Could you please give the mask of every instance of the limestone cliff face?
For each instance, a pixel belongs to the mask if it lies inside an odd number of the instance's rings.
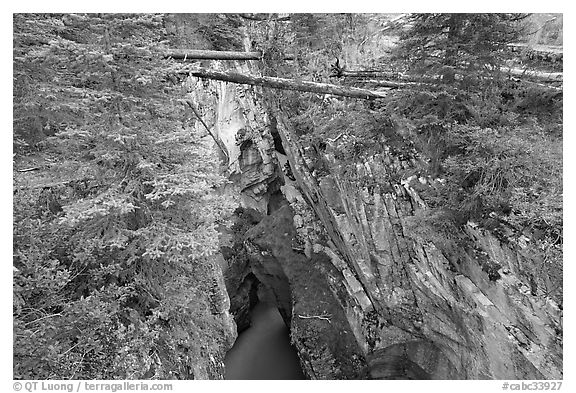
[[[457,261],[449,260],[438,243],[443,233],[418,221],[426,215],[426,205],[410,184],[415,179],[407,179],[398,184],[358,187],[358,179],[386,179],[386,173],[395,167],[412,165],[393,156],[388,150],[344,174],[338,172],[338,164],[331,155],[329,147],[324,158],[331,168],[330,175],[319,179],[309,173],[304,155],[293,138],[287,121],[279,121],[279,128],[299,185],[316,215],[323,224],[333,244],[331,249],[313,243],[313,249],[327,253],[342,272],[343,283],[356,303],[349,312],[352,325],[358,326],[359,338],[369,360],[372,377],[394,377],[399,363],[407,363],[404,367],[417,375],[422,370],[431,378],[553,379],[562,377],[562,313],[555,301],[530,291],[525,257],[516,246],[506,245],[493,236],[469,222],[463,235],[469,241],[458,254]],[[440,243],[451,242],[444,238]]]
[[[329,173],[319,176],[294,137],[289,122],[280,112],[267,113],[251,87],[215,82],[199,82],[193,90],[198,100],[205,103],[207,117],[229,152],[228,172],[233,184],[231,192],[238,192],[245,207],[249,207],[266,217],[242,238],[246,258],[244,267],[235,272],[242,277],[252,276],[272,290],[285,320],[291,325],[292,339],[298,350],[306,373],[310,378],[523,379],[562,379],[562,310],[555,302],[534,288],[534,275],[518,241],[505,242],[469,221],[454,240],[426,219],[432,212],[414,188],[417,182],[421,188],[433,180],[411,178],[385,184],[381,181],[396,167],[409,168],[414,162],[399,159],[388,149],[345,171],[332,154],[339,146],[330,143],[322,156]],[[241,292],[246,300],[245,280],[236,277],[236,283],[228,286],[231,298]],[[295,180],[284,175],[281,170],[288,160]],[[275,143],[272,134],[277,132],[282,137],[282,149]],[[232,271],[231,259],[227,259],[225,270]]]
[[[186,84],[192,98],[197,103],[205,121],[217,138],[221,140],[227,151],[229,158],[225,168],[226,173],[232,181],[235,189],[234,193],[240,196],[243,206],[248,207],[265,214],[270,196],[278,189],[279,171],[276,158],[273,153],[274,147],[274,141],[270,131],[270,119],[251,87],[241,85],[210,81],[201,81],[190,78]],[[246,72],[247,65],[237,64],[236,69]],[[219,67],[215,61],[213,67]]]
[[[221,256],[216,256],[213,261],[212,268],[209,275],[212,284],[210,293],[211,305],[210,312],[214,321],[214,332],[212,341],[220,345],[207,345],[206,348],[200,348],[200,357],[196,359],[188,359],[192,365],[189,370],[191,379],[202,380],[222,379],[224,374],[224,358],[227,352],[233,345],[237,337],[237,332],[233,317],[230,313],[230,301],[221,270]],[[207,348],[217,349],[213,352],[208,351]]]
[[[237,337],[236,325],[233,318],[230,314],[230,302],[220,267],[220,256],[210,258],[202,268],[202,275],[208,284],[206,288],[207,302],[206,307],[199,308],[197,301],[183,306],[195,311],[192,318],[166,322],[166,331],[170,338],[159,347],[152,366],[145,377],[151,378],[191,380],[202,380],[223,379],[224,371],[224,359],[227,352],[233,345]],[[190,343],[201,343],[195,346]]]

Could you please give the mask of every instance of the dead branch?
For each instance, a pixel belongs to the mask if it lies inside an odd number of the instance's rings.
[[[329,314],[323,314],[321,315],[298,315],[299,318],[304,319],[316,319],[325,320],[331,323],[331,315]]]
[[[42,168],[40,167],[33,167],[29,168],[19,169],[16,171],[21,172],[28,172],[38,170]]]
[[[229,160],[229,156],[224,146],[223,146],[221,141],[217,139],[203,120],[200,114],[191,100],[187,99],[183,100],[183,102],[187,104],[192,110],[195,115],[201,123],[205,128],[216,144],[222,152],[226,158],[227,163]]]

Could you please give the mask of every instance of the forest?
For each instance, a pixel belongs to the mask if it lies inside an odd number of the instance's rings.
[[[224,359],[250,314],[249,290],[266,287],[286,322],[307,379],[398,379],[426,377],[445,379],[562,379],[563,235],[563,101],[562,14],[13,14],[13,379],[223,379]],[[468,282],[498,309],[498,318],[471,305]],[[443,311],[434,323],[426,311],[426,301]],[[273,237],[290,226],[291,247]],[[506,340],[505,349],[489,348],[488,341]],[[465,353],[482,353],[481,360],[466,360]],[[380,199],[390,223],[377,211]],[[351,333],[342,338],[336,320]],[[427,358],[428,350],[445,355]],[[499,323],[492,338],[486,332]],[[423,267],[424,254],[432,267]]]

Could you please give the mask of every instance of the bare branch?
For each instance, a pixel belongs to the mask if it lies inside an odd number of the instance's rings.
[[[222,152],[226,158],[227,163],[229,160],[229,156],[225,148],[222,144],[211,131],[207,125],[203,120],[200,114],[191,100],[187,99],[183,100],[183,102],[187,104],[192,110],[195,115],[201,123],[205,128],[216,144]]]
[[[33,167],[29,168],[19,169],[16,171],[21,172],[28,172],[38,170],[42,168],[40,167]]]
[[[321,315],[298,315],[299,318],[304,319],[316,319],[325,320],[331,323],[331,315],[329,314],[323,314]]]

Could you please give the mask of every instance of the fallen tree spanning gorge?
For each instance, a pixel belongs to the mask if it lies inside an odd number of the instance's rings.
[[[374,82],[379,82],[381,86],[396,87],[407,87],[417,84],[411,76],[399,73],[394,74],[383,70],[372,70],[368,71],[360,70],[348,70],[342,69],[339,73],[331,75],[340,78],[342,77],[359,79],[372,78]],[[530,78],[542,82],[563,82],[563,72],[552,72],[526,69],[515,67],[500,67],[500,72],[510,76],[519,78],[524,77]],[[401,81],[379,80],[383,77],[390,79],[396,78]],[[432,77],[429,81],[437,81],[440,77],[438,74],[436,77]]]
[[[292,90],[322,94],[330,94],[340,96],[363,99],[379,99],[387,97],[387,91],[375,91],[353,87],[346,87],[332,84],[304,81],[298,81],[291,79],[263,76],[256,76],[227,71],[220,71],[203,68],[196,68],[189,71],[190,75],[195,77],[249,85],[288,90]]]

